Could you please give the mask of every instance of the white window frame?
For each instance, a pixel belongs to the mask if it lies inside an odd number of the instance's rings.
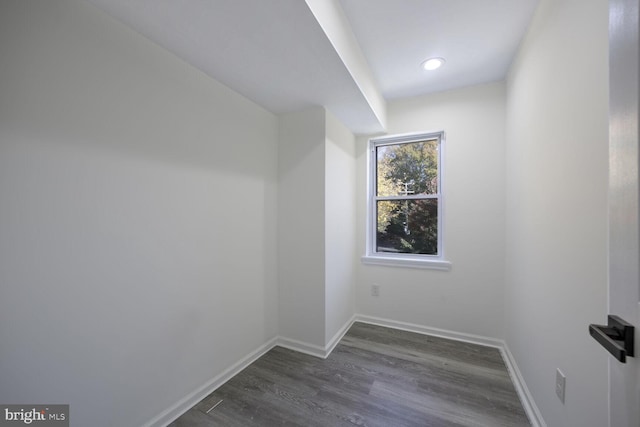
[[[403,267],[424,268],[440,270],[450,270],[452,265],[444,256],[445,252],[443,231],[444,227],[443,179],[444,175],[443,158],[445,135],[444,131],[437,131],[378,137],[369,140],[367,163],[368,178],[367,187],[366,253],[361,259],[364,264],[381,265]],[[403,200],[412,199],[434,198],[438,200],[438,255],[414,254],[400,254],[376,251],[377,207],[377,202],[380,198],[376,196],[377,178],[376,180],[377,167],[376,146],[391,145],[424,141],[438,139],[438,191],[436,195],[423,196],[403,196],[398,198]],[[383,197],[387,201],[390,197]]]

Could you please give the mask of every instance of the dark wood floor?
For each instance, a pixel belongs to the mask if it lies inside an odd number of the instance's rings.
[[[394,426],[480,426],[493,427],[530,426],[498,350],[491,348],[361,323],[355,323],[329,357],[324,360],[279,347],[275,347],[172,423],[170,427],[239,426]]]

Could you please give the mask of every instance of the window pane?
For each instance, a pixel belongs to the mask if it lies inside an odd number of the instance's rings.
[[[416,142],[391,145],[385,145],[376,147],[377,168],[376,172],[377,188],[377,196],[394,196],[426,194],[437,194],[438,184],[438,140],[428,140]]]
[[[376,252],[437,255],[438,239],[438,225],[437,216],[438,210],[437,199],[423,199],[425,200],[377,201],[377,210]]]

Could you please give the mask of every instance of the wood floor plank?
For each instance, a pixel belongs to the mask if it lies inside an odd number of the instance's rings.
[[[336,426],[403,427],[515,427],[530,426],[498,349],[356,322],[326,360],[278,347],[272,349],[172,423],[171,427],[299,426],[312,427]]]

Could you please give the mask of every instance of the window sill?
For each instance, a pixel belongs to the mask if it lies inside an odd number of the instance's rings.
[[[365,255],[361,257],[362,263],[368,265],[376,265],[396,267],[405,267],[414,268],[429,269],[445,271],[449,271],[452,267],[452,263],[449,261],[441,259],[429,259],[409,257],[386,256],[372,255]]]

